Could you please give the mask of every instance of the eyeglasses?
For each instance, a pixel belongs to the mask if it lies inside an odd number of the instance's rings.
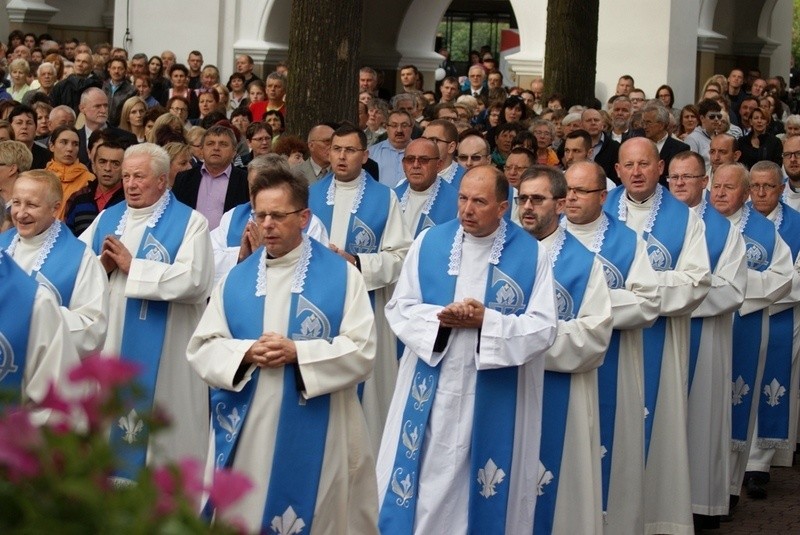
[[[800,151],[794,151],[792,152],[783,152],[781,156],[785,159],[800,159]]]
[[[632,102],[642,102],[646,99],[639,97],[629,97],[629,100]]]
[[[722,115],[721,113],[720,113],[711,112],[706,114],[706,118],[710,120],[721,120],[723,116]]]
[[[702,174],[698,175],[683,174],[681,175],[675,174],[673,175],[668,175],[667,178],[668,181],[673,182],[683,181],[684,182],[688,181],[692,179],[700,179],[706,176]]]
[[[553,200],[557,198],[553,197],[547,197],[539,195],[519,195],[514,198],[519,206],[525,206],[529,202],[535,206],[543,204],[546,200]]]
[[[251,138],[251,141],[254,142],[258,143],[271,142],[271,137],[267,136],[258,136],[260,137],[255,137]]]
[[[520,172],[524,172],[527,168],[527,166],[526,166],[505,165],[504,168],[505,171],[509,171],[513,173]]]
[[[438,157],[416,156],[409,155],[402,158],[403,163],[411,165],[418,163],[422,165],[426,165],[433,161],[438,161],[439,159]]]
[[[583,197],[593,193],[601,192],[602,191],[606,191],[606,188],[589,189],[573,187],[567,187],[567,194],[573,193],[580,197]]]
[[[335,154],[339,154],[343,152],[347,157],[352,156],[359,152],[363,152],[365,149],[358,148],[354,147],[350,147],[332,146],[331,149],[331,153]]]
[[[170,111],[178,113],[184,113],[188,112],[188,109],[187,108],[179,107],[173,107],[169,108],[169,112]]]
[[[779,186],[775,184],[763,183],[761,184],[751,184],[750,187],[751,191],[765,192],[770,192],[774,190]]]
[[[404,123],[387,123],[387,128],[398,129],[409,129],[413,126],[409,123]]]
[[[285,220],[289,215],[296,214],[306,209],[304,208],[303,208],[289,212],[256,212],[253,216],[256,222],[262,222],[268,217],[276,222],[281,222]]]
[[[472,155],[458,155],[457,160],[460,162],[465,163],[469,161],[478,162],[487,157],[487,155],[474,154]]]
[[[432,141],[436,143],[451,143],[447,141],[433,136],[427,137],[423,136],[424,139],[427,139]]]
[[[329,137],[328,139],[313,139],[309,140],[309,143],[315,143],[313,142],[320,143],[321,143],[325,145],[330,145],[332,141]]]

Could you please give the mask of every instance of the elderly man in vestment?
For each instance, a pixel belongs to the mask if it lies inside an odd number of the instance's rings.
[[[362,167],[368,158],[365,133],[352,125],[344,125],[334,132],[330,152],[332,173],[311,186],[309,204],[313,214],[321,219],[329,235],[330,247],[359,269],[364,278],[374,310],[381,311],[391,296],[391,287],[397,280],[412,238],[403,221],[402,211],[396,196],[392,190],[373,179]],[[369,430],[375,451],[377,451],[397,376],[397,342],[383,314],[379,313],[375,317],[378,344],[373,373],[363,386],[362,400]]]
[[[245,259],[260,246],[257,236],[257,229],[252,217],[254,212],[252,202],[248,201],[233,208],[223,214],[219,226],[210,232],[214,256],[215,272],[215,284],[234,266]],[[272,153],[254,158],[248,165],[248,182],[250,183],[259,172],[277,167],[289,170],[289,165],[285,156]],[[305,232],[311,237],[328,246],[328,239],[327,232],[319,219],[312,214]]]
[[[369,375],[374,361],[376,342],[373,315],[364,281],[356,268],[302,231],[309,219],[307,180],[300,175],[277,167],[257,174],[250,188],[261,247],[231,271],[215,289],[207,310],[189,344],[188,357],[193,367],[213,389],[211,396],[213,435],[207,462],[219,468],[230,467],[248,474],[256,486],[243,500],[224,512],[225,518],[242,520],[248,532],[377,534],[377,512],[374,461],[362,409],[357,396],[357,385]]]
[[[44,400],[52,383],[58,385],[65,382],[67,373],[80,362],[64,322],[54,295],[46,288],[38,283],[13,261],[4,250],[0,249],[0,390],[11,399],[17,399],[24,403],[39,403]],[[32,412],[32,421],[38,425],[44,424],[49,414],[48,410]]]
[[[141,369],[138,379],[143,395],[136,397],[111,432],[112,445],[123,455],[117,477],[132,479],[143,465],[187,458],[205,459],[208,441],[208,390],[200,377],[193,373],[185,357],[187,344],[201,316],[211,289],[213,274],[213,261],[207,221],[200,213],[179,202],[168,189],[169,155],[155,144],[143,143],[126,149],[122,167],[122,176],[125,201],[104,210],[80,237],[99,257],[109,277],[109,329],[103,349],[104,353],[137,363]],[[153,436],[140,418],[155,407],[162,409],[172,423],[167,429]]]
[[[731,385],[732,331],[733,313],[740,308],[744,300],[747,281],[747,266],[744,255],[746,246],[740,232],[709,203],[706,189],[708,182],[703,159],[697,153],[686,151],[673,156],[667,176],[670,192],[689,207],[703,220],[712,276],[710,290],[706,298],[692,314],[689,362],[688,434],[692,508],[696,529],[712,529],[719,524],[719,517],[727,514],[729,505],[728,488],[731,409]]]
[[[518,186],[519,219],[522,227],[547,248],[553,271],[558,312],[558,330],[554,345],[546,352],[542,412],[542,435],[540,449],[540,478],[536,489],[538,494],[534,520],[534,533],[601,533],[603,529],[601,469],[597,369],[602,363],[612,333],[611,301],[602,265],[596,256],[559,224],[559,217],[563,213],[567,195],[584,195],[582,188],[568,188],[562,171],[546,166],[533,166],[523,173]]]
[[[645,533],[690,533],[693,528],[690,493],[686,413],[687,395],[687,375],[691,312],[702,302],[709,290],[711,278],[702,222],[687,206],[673,197],[658,181],[663,167],[656,145],[646,138],[631,138],[621,145],[616,169],[623,185],[609,192],[605,205],[606,211],[641,235],[646,242],[649,259],[658,276],[661,305],[659,320],[643,332],[645,447]]]
[[[406,149],[402,162],[405,178],[394,190],[398,198],[407,229],[416,237],[425,229],[453,219],[457,216],[457,190],[438,175],[437,170],[440,159],[439,151],[434,141],[422,138],[411,141]]]
[[[800,343],[800,277],[797,270],[800,265],[800,214],[782,201],[782,173],[779,166],[769,161],[760,161],[750,169],[752,207],[771,221],[790,249],[795,268],[791,293],[770,307],[770,318],[769,339],[757,417],[755,435],[752,442],[745,477],[745,486],[750,496],[756,498],[766,497],[766,490],[761,487],[769,481],[770,465],[791,466],[794,451],[797,422]]]
[[[68,227],[56,218],[62,203],[62,190],[59,178],[49,171],[35,170],[22,173],[15,182],[11,196],[11,213],[14,227],[0,235],[0,246],[33,278],[52,292],[59,306],[72,343],[81,358],[101,349],[106,336],[108,307],[107,302],[108,283],[107,275],[91,249],[72,235]]]
[[[712,183],[710,201],[716,209],[732,223],[745,241],[745,256],[748,267],[745,299],[739,311],[734,315],[732,365],[730,468],[729,479],[730,507],[734,507],[737,502],[745,471],[757,413],[761,381],[766,357],[769,333],[769,307],[787,295],[791,289],[793,268],[790,249],[780,237],[774,225],[746,202],[751,191],[749,171],[740,164],[723,164],[715,171]]]
[[[405,347],[377,463],[380,512],[379,527],[383,533],[532,533],[538,480],[544,356],[556,336],[557,320],[552,272],[546,250],[521,228],[503,219],[508,206],[508,185],[499,170],[485,164],[469,170],[460,183],[458,219],[425,230],[414,242],[385,315]]]
[[[642,329],[651,326],[658,316],[660,305],[657,276],[649,261],[644,240],[623,223],[606,215],[602,208],[607,195],[605,171],[592,161],[572,164],[565,174],[568,187],[565,208],[567,230],[593,252],[601,263],[610,294],[614,329],[603,363],[597,371],[602,475],[602,508],[605,515],[604,529],[608,533],[640,533],[644,531],[644,459],[642,455],[644,444],[642,377]]]

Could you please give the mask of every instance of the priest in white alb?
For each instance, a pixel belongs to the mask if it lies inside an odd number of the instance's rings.
[[[572,164],[565,173],[569,191],[565,205],[566,228],[592,252],[601,263],[610,294],[614,329],[603,363],[597,371],[598,379],[602,482],[602,504],[604,515],[604,532],[609,533],[640,533],[644,531],[644,460],[642,453],[644,448],[642,364],[642,329],[650,326],[657,318],[660,307],[657,276],[648,259],[645,242],[623,223],[603,213],[603,204],[607,196],[605,171],[598,164],[584,161]]]
[[[126,479],[134,478],[143,465],[177,460],[186,457],[205,459],[208,441],[208,393],[206,385],[191,369],[185,357],[187,344],[205,308],[213,277],[213,261],[206,217],[178,201],[167,187],[169,156],[156,144],[144,143],[127,148],[123,161],[122,176],[125,201],[103,211],[79,238],[94,250],[109,275],[109,329],[103,349],[104,353],[137,363],[141,370],[137,379],[144,394],[133,399],[111,430],[111,442],[123,459],[116,476]],[[171,422],[169,427],[151,437],[140,416],[155,407],[161,409]]]
[[[250,533],[377,533],[377,509],[374,462],[363,412],[357,396],[357,387],[371,372],[376,346],[373,316],[363,278],[351,264],[302,232],[309,218],[307,181],[302,176],[279,168],[258,173],[251,186],[255,221],[262,246],[230,272],[215,289],[208,307],[189,344],[188,357],[195,370],[213,389],[211,394],[213,435],[210,443],[206,474],[210,477],[213,468],[231,468],[249,475],[255,486],[241,501],[223,511],[225,519],[239,522]],[[216,505],[212,502],[206,506],[211,511]]]
[[[728,514],[729,502],[728,487],[731,408],[731,374],[733,313],[740,308],[744,300],[747,281],[747,265],[744,257],[745,245],[740,232],[709,203],[707,190],[708,180],[703,159],[696,153],[688,151],[675,155],[671,161],[667,179],[671,193],[688,206],[703,220],[712,276],[711,288],[706,298],[692,315],[688,376],[689,387],[688,410],[688,430],[692,507],[696,529],[713,529],[719,526],[719,516]]]
[[[462,179],[459,195],[459,218],[425,230],[413,244],[392,298],[386,307],[386,316],[405,348],[377,462],[380,515],[379,526],[382,533],[532,533],[539,472],[539,451],[544,355],[556,336],[557,320],[552,273],[546,251],[521,228],[505,221],[509,185],[495,167],[487,165],[473,167]]]
[[[107,275],[91,249],[72,235],[71,231],[56,217],[62,205],[62,187],[59,178],[49,171],[34,170],[22,173],[15,182],[11,194],[11,213],[14,227],[0,235],[0,245],[27,273],[52,292],[58,303],[72,342],[79,356],[84,357],[100,349],[105,339],[107,327],[107,301],[108,283]]]
[[[623,185],[609,192],[605,205],[607,212],[640,234],[646,243],[649,259],[658,276],[661,305],[659,320],[643,332],[645,447],[645,533],[689,533],[693,531],[690,491],[686,413],[688,357],[691,313],[704,299],[710,287],[711,278],[702,222],[687,206],[676,199],[658,181],[664,166],[656,145],[647,138],[632,138],[622,143],[616,167]]]
[[[375,180],[361,168],[368,158],[365,134],[349,123],[334,131],[330,153],[332,173],[311,186],[309,203],[312,213],[321,219],[329,235],[331,249],[357,267],[363,276],[375,311],[381,311],[391,296],[391,287],[397,281],[404,259],[412,240],[411,235],[404,222],[397,197],[392,190]],[[377,450],[397,377],[397,340],[389,327],[383,314],[377,312],[375,319],[377,334],[377,347],[373,373],[359,390],[375,452]]]
[[[551,167],[536,165],[524,172],[518,184],[518,207],[521,226],[547,248],[553,271],[558,311],[558,330],[554,345],[546,352],[542,415],[542,438],[540,448],[540,477],[533,533],[601,533],[603,529],[600,432],[597,369],[603,362],[612,332],[611,301],[601,261],[558,223],[568,197],[583,196],[587,194],[582,187],[568,188],[562,172]]]

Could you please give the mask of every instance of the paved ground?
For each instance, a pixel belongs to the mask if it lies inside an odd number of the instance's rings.
[[[774,533],[779,534],[800,534],[800,467],[797,463],[797,455],[795,466],[788,468],[772,468],[771,473],[771,482],[765,486],[769,493],[766,500],[753,500],[749,499],[743,489],[741,500],[734,511],[733,521],[729,523],[722,523],[719,530],[706,530],[704,534],[736,535]]]

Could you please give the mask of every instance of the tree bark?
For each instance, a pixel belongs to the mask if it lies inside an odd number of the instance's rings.
[[[599,0],[549,0],[547,11],[546,45],[544,69],[545,94],[559,93],[565,96],[568,106],[578,104],[587,105],[594,99],[599,11]]]
[[[287,98],[287,131],[300,136],[304,139],[311,127],[321,122],[349,120],[357,124],[357,80],[363,0],[353,0],[345,2],[337,0],[293,0],[291,10],[288,63],[289,71]]]

